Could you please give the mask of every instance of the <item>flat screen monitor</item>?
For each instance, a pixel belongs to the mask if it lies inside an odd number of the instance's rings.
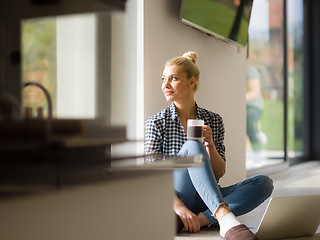
[[[246,46],[248,39],[248,32],[249,24],[253,2],[253,0],[182,0],[181,6],[180,17],[181,22],[215,37],[235,44],[242,47]]]

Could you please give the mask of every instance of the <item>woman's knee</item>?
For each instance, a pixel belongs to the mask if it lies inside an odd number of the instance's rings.
[[[273,181],[269,176],[265,175],[258,175],[256,176],[259,180],[259,182],[261,186],[260,186],[264,193],[265,193],[266,197],[266,198],[270,196],[272,193],[274,188]]]
[[[207,154],[205,147],[200,141],[196,140],[187,140],[184,144],[179,153],[178,154],[178,155],[182,155],[193,156],[200,154]]]

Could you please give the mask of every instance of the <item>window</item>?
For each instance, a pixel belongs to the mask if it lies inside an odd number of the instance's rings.
[[[53,105],[53,112],[56,116],[57,76],[57,68],[56,61],[57,63],[56,18],[43,18],[39,19],[33,19],[22,21],[22,74],[23,82],[34,82],[42,85],[50,93]],[[24,88],[23,94],[23,105],[32,109],[32,115],[36,117],[38,108],[43,108],[46,115],[47,114],[48,108],[47,101],[44,94],[40,88],[33,86]]]
[[[108,45],[108,39],[104,38],[104,47],[100,47],[102,33],[99,27],[102,15],[92,13],[90,14],[82,14],[24,20],[22,23],[22,35],[23,83],[30,82],[39,84],[45,88],[50,94],[52,101],[54,118],[85,118],[92,119],[102,114],[99,108],[100,97],[110,96],[110,94],[100,94],[100,91],[109,91],[107,87],[101,87],[101,79],[106,80],[108,76],[102,76],[104,71],[109,71],[107,60],[110,55],[104,54]],[[24,106],[32,110],[32,116],[37,117],[37,108],[44,109],[44,115],[48,115],[48,107],[47,100],[42,90],[36,86],[32,85],[24,88],[24,98],[23,102]],[[108,100],[103,103],[105,108],[108,108]],[[106,63],[103,68],[103,71],[100,67],[102,63]],[[104,29],[108,30],[107,23]]]
[[[252,14],[249,29],[249,37],[247,67],[247,92],[246,96],[247,104],[247,157],[247,169],[250,170],[273,165],[285,162],[287,157],[295,157],[303,154],[303,122],[303,103],[304,96],[303,84],[303,0],[288,1],[285,9],[285,2],[282,0],[269,1],[267,0],[254,1]]]
[[[262,0],[254,2],[252,14],[249,29],[249,50],[247,62],[247,91],[246,95],[247,105],[247,168],[250,169],[281,162],[284,158],[284,90],[283,65],[283,35],[284,31],[283,26],[283,0],[272,1]]]

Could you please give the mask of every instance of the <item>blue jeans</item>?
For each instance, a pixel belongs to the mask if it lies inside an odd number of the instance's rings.
[[[262,175],[255,176],[228,187],[220,187],[217,182],[211,167],[208,155],[204,145],[200,142],[195,140],[190,140],[185,142],[178,154],[178,156],[192,156],[202,154],[204,165],[197,167],[191,167],[184,169],[174,170],[174,187],[178,197],[186,206],[190,210],[195,214],[202,213],[209,219],[210,223],[214,223],[218,221],[214,218],[214,214],[220,205],[226,203],[232,212],[237,216],[247,213],[254,209],[267,199],[271,194],[273,190],[273,181],[268,176]]]

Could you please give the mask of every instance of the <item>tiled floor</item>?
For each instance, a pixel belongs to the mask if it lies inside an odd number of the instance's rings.
[[[283,172],[277,174],[269,175],[273,179],[275,188],[272,196],[284,196],[299,195],[320,194],[320,161],[311,161],[306,163],[296,165],[291,167],[287,170]],[[200,240],[209,239],[213,240],[217,239],[221,240],[218,229],[216,228],[210,228],[199,231],[201,232],[192,234],[192,233],[183,232],[176,236],[174,240]],[[238,218],[239,220],[245,224],[250,227],[255,226],[259,223],[261,219],[268,202],[268,200],[251,212]],[[295,238],[293,239],[306,240],[320,240],[320,225],[318,229],[316,235],[311,237]]]

